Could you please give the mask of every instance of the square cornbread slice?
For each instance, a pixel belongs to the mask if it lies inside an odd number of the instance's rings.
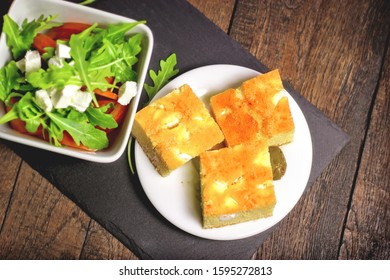
[[[240,87],[236,89],[229,89],[212,97],[210,101],[212,111],[217,122],[223,131],[227,145],[232,146],[247,142],[257,141],[262,138],[267,138],[270,146],[286,144],[293,140],[295,127],[288,100],[287,93],[284,89],[278,70],[274,70],[265,74],[259,75],[242,83]]]
[[[202,152],[200,157],[201,200],[203,223],[203,228],[212,228],[230,225],[272,216],[276,200],[274,189],[272,171],[267,141],[260,141],[252,144],[242,144],[217,150]]]
[[[133,126],[132,133],[153,165],[162,176],[166,176],[173,170],[179,167],[198,155],[202,152],[207,150],[220,143],[225,139],[219,127],[203,103],[194,93],[189,85],[184,85],[165,96],[153,102],[141,110],[136,114],[135,121]]]

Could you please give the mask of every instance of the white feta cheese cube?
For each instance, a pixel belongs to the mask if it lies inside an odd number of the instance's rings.
[[[75,94],[71,99],[71,101],[70,106],[80,112],[84,112],[89,106],[92,100],[92,94],[88,92],[84,91],[78,90]]]
[[[66,85],[63,89],[62,91],[64,95],[73,97],[80,89],[80,86],[76,85]]]
[[[71,58],[70,52],[71,48],[68,46],[63,44],[57,43],[56,48],[56,56],[59,58],[64,58],[66,59]]]
[[[49,65],[52,65],[56,67],[61,68],[63,67],[63,63],[62,59],[56,56],[55,56],[51,58],[50,58],[48,62]]]
[[[118,103],[119,103],[124,106],[129,104],[132,98],[136,95],[137,91],[137,83],[133,81],[126,81],[125,83],[120,86],[118,93]]]
[[[30,73],[39,70],[41,67],[41,57],[38,51],[35,50],[33,51],[30,50],[26,52],[25,59],[25,71],[26,73]]]
[[[54,108],[58,109],[62,109],[66,108],[70,105],[71,101],[71,96],[68,96],[64,95],[62,91],[56,91],[51,97],[52,105],[53,103]]]
[[[79,86],[73,85],[66,85],[62,91],[58,90],[54,92],[51,96],[51,100],[55,109],[57,109],[66,108],[71,105],[72,98],[76,93],[79,89]]]
[[[39,89],[41,90],[36,91],[35,96],[36,103],[37,103],[39,107],[43,109],[44,111],[49,112],[52,110],[53,106],[49,95],[47,91],[43,89]]]

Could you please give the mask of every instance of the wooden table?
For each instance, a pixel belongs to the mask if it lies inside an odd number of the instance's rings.
[[[390,2],[385,0],[346,1],[332,0],[293,1],[231,0],[217,1],[189,0],[192,4],[257,58],[271,69],[279,68],[283,79],[291,83],[295,89],[351,136],[349,143],[305,193],[291,213],[287,216],[257,251],[252,259],[390,259],[390,90]],[[135,255],[61,193],[0,141],[0,259],[137,259]]]

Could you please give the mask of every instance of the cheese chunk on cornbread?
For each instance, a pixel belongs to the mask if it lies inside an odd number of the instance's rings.
[[[202,102],[195,94],[189,85],[184,85],[165,96],[153,102],[138,112],[136,115],[132,133],[156,169],[162,176],[166,176],[173,170],[181,166],[193,158],[198,156],[202,152],[207,150],[224,141],[223,133]]]
[[[200,154],[201,201],[203,224],[203,228],[212,228],[235,224],[267,217],[272,216],[276,200],[274,189],[272,171],[267,141],[259,141],[251,144],[240,144],[233,147],[228,147],[217,150],[207,151]]]
[[[288,100],[287,93],[284,88],[278,70],[274,70],[265,74],[259,75],[242,83],[240,87],[236,89],[229,89],[212,97],[210,101],[211,103],[211,108],[216,120],[224,134],[227,146],[232,146],[248,142],[258,141],[263,138],[267,138],[270,146],[277,145],[277,146],[292,142],[294,135],[294,124]]]

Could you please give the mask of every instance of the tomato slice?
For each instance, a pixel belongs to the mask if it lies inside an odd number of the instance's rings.
[[[69,40],[72,34],[77,34],[83,31],[91,26],[91,24],[82,23],[76,22],[66,22],[61,26],[55,27],[51,29],[48,31],[47,36],[48,36],[55,40]]]
[[[125,116],[126,110],[127,107],[122,105],[117,102],[115,102],[115,105],[114,110],[109,114],[113,115],[114,118],[118,124],[119,126],[123,120],[124,116]]]
[[[10,121],[10,126],[15,130],[19,132],[24,134],[28,134],[34,136],[44,139],[42,131],[42,126],[39,126],[36,132],[35,133],[31,133],[27,131],[25,127],[26,125],[27,124],[23,121],[19,119],[15,119],[15,120]]]
[[[38,50],[40,54],[46,53],[45,52],[45,48],[47,47],[51,47],[55,48],[56,46],[56,42],[50,37],[44,34],[40,33],[38,33],[35,37],[33,41],[33,47]]]
[[[103,91],[97,88],[97,89],[94,90],[94,93],[103,97],[105,97],[111,99],[116,100],[118,99],[118,95],[115,93],[111,91],[107,90],[108,91]]]
[[[105,77],[106,81],[111,84],[113,84],[115,80],[115,77],[111,76],[109,77]]]
[[[118,98],[117,92],[116,94],[115,92],[108,90],[104,91],[98,88],[97,87],[94,91],[95,94],[100,96],[103,97],[110,99],[117,100]],[[109,84],[113,84],[115,80],[115,78],[111,76],[112,77],[105,77],[105,79]]]

